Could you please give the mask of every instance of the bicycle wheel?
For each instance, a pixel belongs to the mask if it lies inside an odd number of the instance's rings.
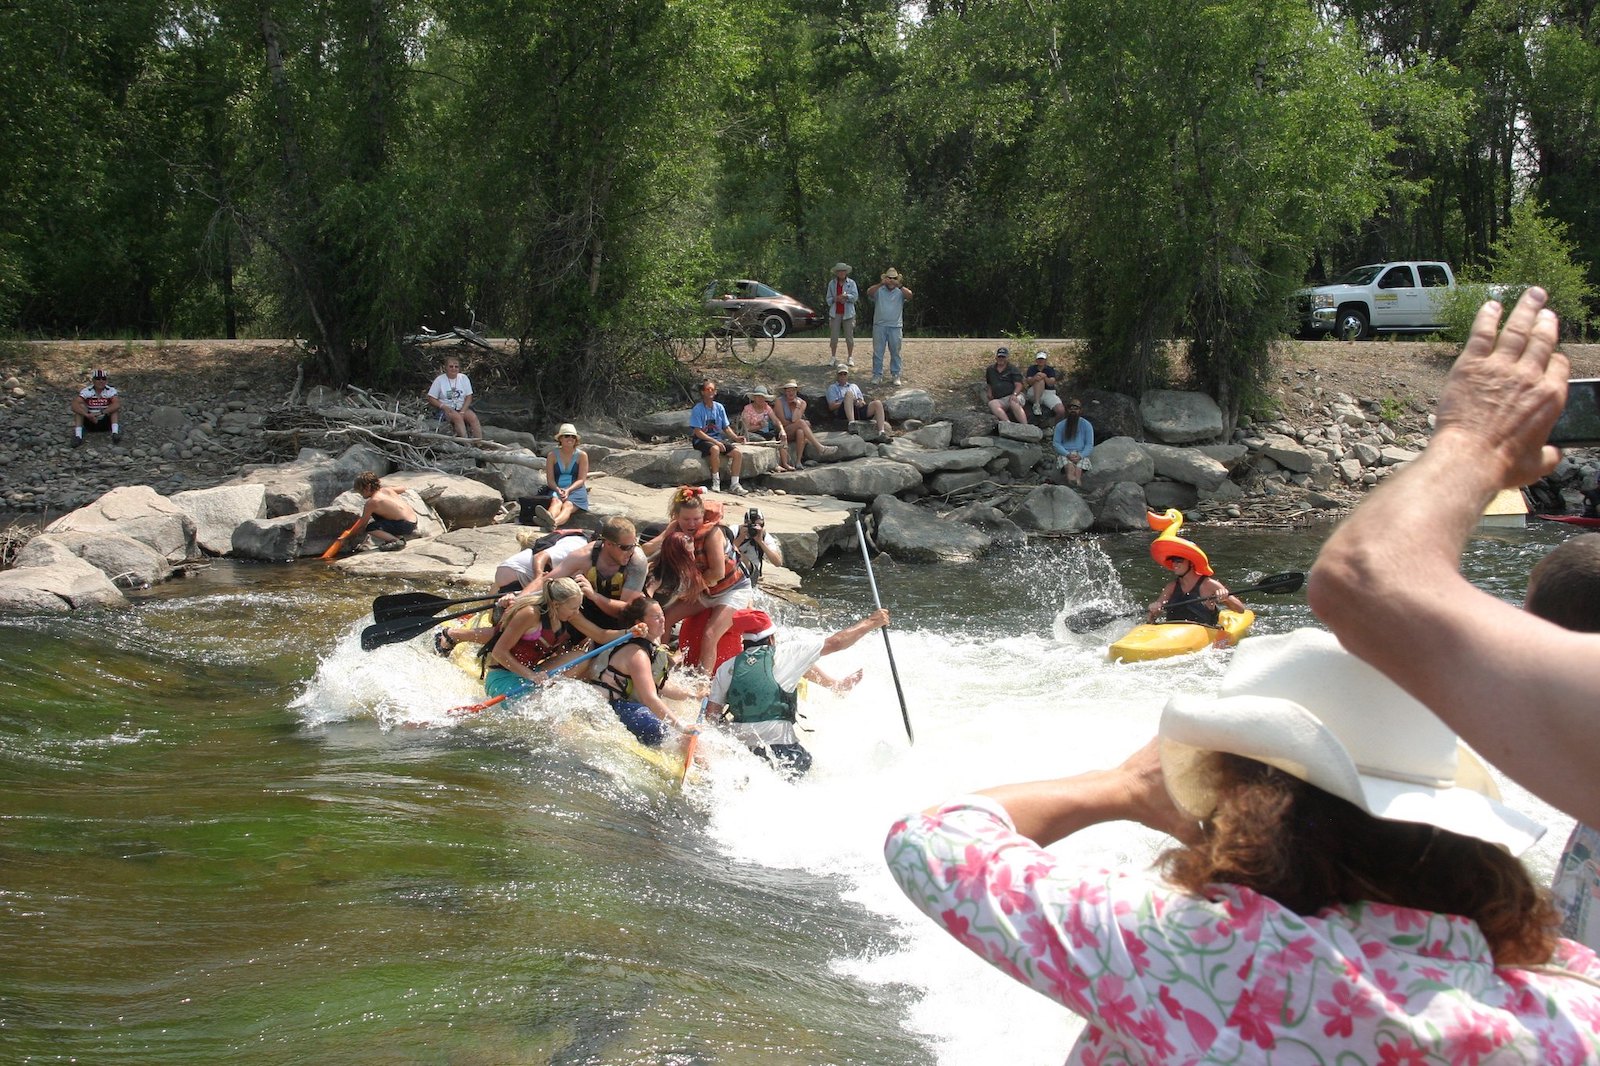
[[[765,363],[771,356],[775,348],[775,339],[757,327],[753,330],[741,324],[729,333],[730,347],[735,358],[747,365],[756,366]]]

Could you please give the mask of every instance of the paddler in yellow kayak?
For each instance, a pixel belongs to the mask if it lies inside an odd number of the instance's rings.
[[[1169,621],[1192,622],[1214,627],[1218,625],[1220,608],[1224,606],[1233,611],[1243,613],[1247,607],[1215,577],[1206,553],[1191,541],[1175,536],[1183,518],[1180,512],[1170,510],[1164,515],[1149,514],[1147,518],[1152,527],[1163,531],[1150,548],[1153,559],[1175,573],[1175,579],[1166,585],[1158,598],[1147,610],[1147,622],[1153,622],[1165,611]]]

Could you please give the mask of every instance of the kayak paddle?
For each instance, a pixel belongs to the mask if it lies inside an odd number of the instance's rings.
[[[377,597],[373,602],[372,611],[375,623],[411,615],[431,614],[436,610],[469,602],[488,601],[497,598],[495,593],[484,593],[459,599],[446,599],[436,595],[420,592],[407,592]]]
[[[1285,594],[1297,591],[1303,586],[1306,576],[1304,572],[1287,572],[1264,577],[1257,584],[1229,591],[1234,595],[1253,593]],[[1115,608],[1103,607],[1085,607],[1062,622],[1070,632],[1079,633],[1090,631],[1124,616],[1125,612]]]
[[[362,520],[359,516],[356,521],[337,538],[321,556],[321,560],[330,561],[336,558],[350,538],[362,525]]]
[[[360,643],[362,650],[367,651],[390,644],[404,642],[426,632],[440,623],[476,613],[483,608],[475,606],[466,610],[442,616],[431,616],[421,617],[407,616],[367,626],[361,633]]]
[[[882,631],[887,655],[909,743],[914,744],[914,736],[893,655],[887,626]],[[882,606],[875,580],[863,530],[857,513],[855,519],[859,542],[876,609],[882,610]]]

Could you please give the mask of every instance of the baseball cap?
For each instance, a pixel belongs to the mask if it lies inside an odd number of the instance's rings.
[[[1009,351],[1008,347],[1002,346],[997,348],[995,353],[997,357],[1005,357],[1009,358]]]
[[[1048,359],[1048,353],[1041,350],[1036,353],[1035,360],[1044,360]]]
[[[96,369],[92,375],[92,380],[108,380],[109,376],[107,370],[103,369]]]

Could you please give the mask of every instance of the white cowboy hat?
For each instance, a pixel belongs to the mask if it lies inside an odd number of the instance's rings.
[[[850,265],[841,261],[835,263],[832,269],[835,272],[840,271],[851,272],[852,269]]]
[[[889,267],[881,276],[884,281],[889,279],[900,280],[901,276],[895,267]]]
[[[1164,709],[1159,727],[1161,759],[1167,790],[1178,807],[1198,818],[1210,817],[1217,804],[1209,757],[1218,752],[1233,753],[1277,768],[1383,819],[1424,824],[1493,843],[1517,856],[1544,835],[1544,827],[1504,805],[1486,765],[1437,716],[1378,671],[1347,652],[1330,633],[1307,628],[1284,635],[1251,638],[1239,647],[1216,696],[1174,695]]]

